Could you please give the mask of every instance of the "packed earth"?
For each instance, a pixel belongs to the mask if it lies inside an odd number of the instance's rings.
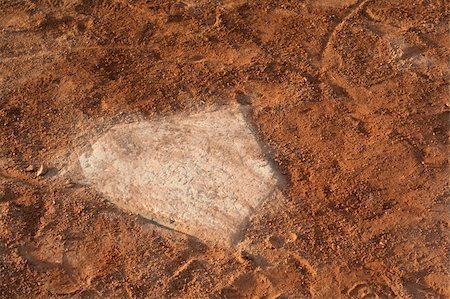
[[[450,298],[449,213],[450,186],[449,151],[450,108],[449,79],[449,2],[444,0],[260,0],[256,1],[88,0],[0,0],[0,298],[366,298]],[[126,151],[110,172],[86,172],[94,161],[89,153],[104,140],[131,148],[139,145],[139,160]],[[248,123],[249,133],[237,125],[233,132],[251,136],[249,151],[229,142],[228,125],[210,113],[234,108],[248,111],[237,122]],[[142,214],[140,207],[134,209],[116,203],[124,198],[133,201],[145,199],[150,210],[169,198],[174,204],[170,222],[183,219],[180,228]],[[177,178],[194,180],[195,193],[167,195]],[[161,120],[179,119],[179,136],[168,130],[160,139],[151,130],[161,130]],[[223,223],[240,232],[230,242],[219,242]],[[200,189],[209,194],[199,215],[191,205]],[[193,116],[199,122],[208,121],[207,129],[192,132],[185,128]],[[169,158],[178,151],[177,144],[189,145],[179,165]],[[223,213],[219,210],[230,201],[233,195],[233,208],[244,202],[254,204]],[[122,146],[96,160],[107,165],[111,155],[122,150]],[[126,128],[142,128],[142,124],[151,131],[136,134]],[[109,186],[121,188],[119,194],[104,190]],[[144,136],[130,143],[124,136]],[[282,177],[276,187],[271,172]],[[255,196],[276,188],[277,194]],[[182,226],[194,220],[195,230]],[[215,222],[202,232],[202,223]],[[217,161],[222,168],[201,161]],[[196,162],[190,159],[204,153]]]

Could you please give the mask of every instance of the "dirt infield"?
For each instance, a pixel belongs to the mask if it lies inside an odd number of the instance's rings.
[[[329,0],[305,1],[255,1],[37,0],[0,1],[0,298],[407,298],[450,298],[448,264],[449,147],[450,108],[448,79],[449,11],[445,1]],[[102,193],[67,176],[67,162],[77,155],[76,149],[108,131],[113,124],[149,121],[239,104],[246,107],[259,140],[268,146],[274,162],[288,181],[274,205],[261,204],[245,228],[240,242],[231,250],[154,224],[107,201]]]

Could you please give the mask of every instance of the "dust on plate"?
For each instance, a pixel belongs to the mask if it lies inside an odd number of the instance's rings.
[[[123,208],[181,232],[222,245],[229,245],[238,240],[243,227],[254,210],[277,189],[279,175],[265,155],[242,111],[237,106],[228,108],[181,116],[173,116],[151,121],[145,121],[116,125],[96,140],[88,151],[78,156],[84,180],[106,196],[114,203]]]

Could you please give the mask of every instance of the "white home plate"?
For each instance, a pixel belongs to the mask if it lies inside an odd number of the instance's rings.
[[[79,157],[81,169],[87,183],[92,185],[121,207],[179,231],[216,243],[229,244],[237,240],[241,229],[249,215],[276,188],[278,177],[268,160],[264,158],[263,152],[242,113],[236,108],[228,108],[210,112],[205,112],[187,116],[174,116],[158,120],[116,125],[99,138],[92,146],[90,150]]]

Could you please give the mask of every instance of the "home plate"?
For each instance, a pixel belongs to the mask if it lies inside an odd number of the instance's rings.
[[[239,107],[228,108],[189,115],[162,118],[157,120],[123,124],[119,124],[113,127],[92,144],[89,150],[79,156],[80,167],[86,183],[91,185],[120,207],[143,216],[160,224],[204,240],[228,246],[239,240],[241,231],[249,217],[262,202],[276,190],[280,177],[269,160],[265,157],[261,146]]]

